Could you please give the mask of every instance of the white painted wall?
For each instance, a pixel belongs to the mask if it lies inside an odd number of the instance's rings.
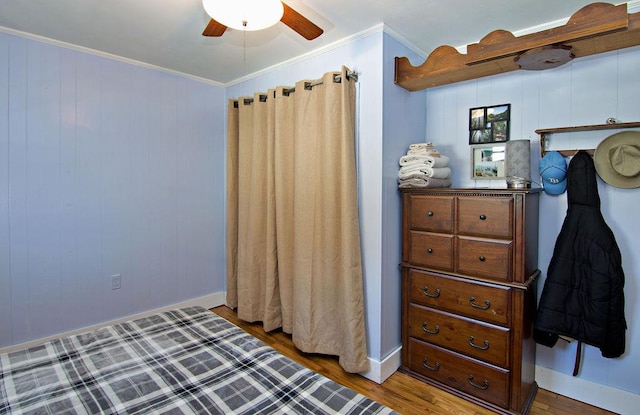
[[[159,71],[24,38],[0,33],[0,347],[12,345],[223,291],[224,270],[224,183],[221,178],[224,173],[224,88]],[[121,274],[121,289],[112,290],[110,278],[115,274]]]

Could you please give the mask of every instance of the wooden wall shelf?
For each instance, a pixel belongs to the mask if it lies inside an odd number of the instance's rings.
[[[565,25],[519,37],[505,30],[497,30],[490,33],[478,43],[467,45],[467,54],[461,54],[455,48],[445,45],[436,48],[420,66],[413,66],[406,57],[395,57],[395,83],[411,92],[437,86],[523,69],[517,61],[520,56],[539,54],[540,58],[535,70],[556,67],[560,63],[548,58],[550,50],[561,48],[571,50],[572,57],[582,57],[640,45],[640,13],[627,14],[627,4],[615,6],[607,3],[594,3],[584,7],[572,15]]]
[[[563,127],[544,129],[539,129],[534,132],[540,135],[541,156],[544,157],[547,151],[549,151],[546,147],[548,136],[553,134],[578,132],[583,131],[606,130],[613,130],[611,129],[620,130],[630,128],[640,128],[640,122],[629,122],[627,123],[614,123],[591,125],[568,127]],[[595,149],[591,148],[581,149],[558,150],[559,153],[566,157],[575,155],[576,152],[582,150],[586,151],[593,156]]]

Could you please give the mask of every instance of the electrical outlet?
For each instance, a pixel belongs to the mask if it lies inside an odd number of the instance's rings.
[[[111,275],[111,282],[112,290],[120,289],[121,287],[121,274]]]

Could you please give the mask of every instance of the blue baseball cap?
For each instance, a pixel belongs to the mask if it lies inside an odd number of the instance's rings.
[[[558,151],[548,151],[540,161],[539,165],[539,169],[542,180],[543,188],[546,193],[552,195],[558,195],[565,192],[567,183],[566,177],[567,171],[567,164],[565,158]]]

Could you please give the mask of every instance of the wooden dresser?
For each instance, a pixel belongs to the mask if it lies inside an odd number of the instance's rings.
[[[536,306],[538,209],[539,189],[402,189],[402,228],[403,236],[402,259],[402,370],[440,388],[499,413],[512,414],[527,413],[538,389],[535,379],[535,344],[532,334]]]

